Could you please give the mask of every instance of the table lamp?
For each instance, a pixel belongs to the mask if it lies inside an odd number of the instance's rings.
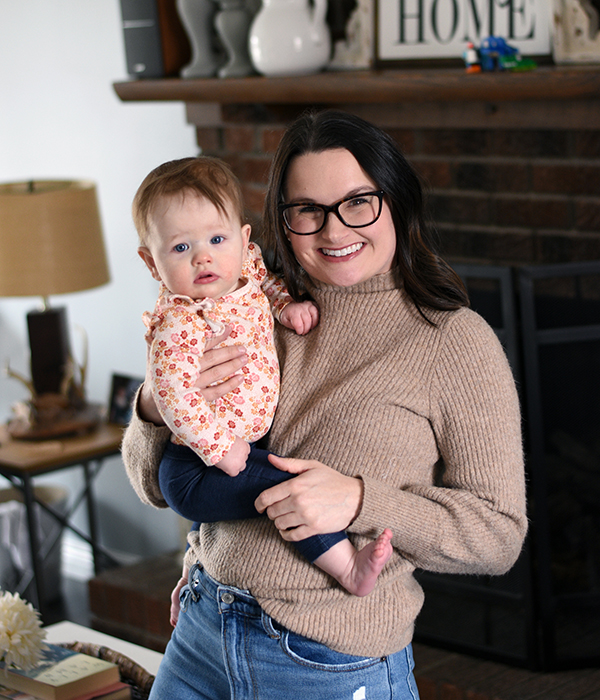
[[[108,283],[109,276],[95,187],[90,181],[37,180],[33,181],[0,184],[0,296],[39,296],[44,301],[41,310],[32,310],[27,315],[31,360],[31,381],[26,380],[13,372],[8,372],[26,383],[31,392],[29,416],[11,422],[8,427],[14,437],[35,439],[51,437],[85,428],[96,413],[86,402],[84,392],[85,367],[76,368],[71,353],[67,328],[66,309],[50,307],[47,300],[50,295],[70,293],[89,289]]]

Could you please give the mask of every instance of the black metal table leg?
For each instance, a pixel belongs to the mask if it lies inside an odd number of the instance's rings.
[[[33,573],[33,579],[37,601],[30,601],[38,610],[43,618],[45,608],[44,583],[43,577],[42,562],[40,558],[40,548],[38,534],[38,519],[35,510],[35,501],[32,481],[29,475],[25,474],[21,477],[23,488],[23,493],[28,529],[30,547],[31,565]]]
[[[99,553],[97,529],[96,506],[93,494],[93,479],[95,475],[91,473],[90,463],[86,461],[82,464],[85,480],[85,489],[88,518],[88,524],[90,536],[90,542],[92,549],[95,576],[99,574]]]

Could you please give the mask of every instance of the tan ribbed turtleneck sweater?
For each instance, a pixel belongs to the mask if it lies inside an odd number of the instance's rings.
[[[305,337],[278,327],[278,347],[282,376],[280,401],[270,436],[270,449],[285,456],[318,460],[347,475],[360,477],[365,485],[361,512],[348,531],[357,548],[388,526],[393,532],[394,555],[383,571],[375,590],[363,599],[351,595],[282,540],[268,518],[204,525],[189,537],[188,563],[197,560],[220,582],[250,590],[266,612],[282,625],[340,651],[355,655],[380,656],[400,650],[411,641],[414,622],[424,597],[412,574],[416,567],[438,572],[496,574],[506,571],[518,556],[526,529],[524,477],[518,401],[510,369],[494,332],[477,314],[467,309],[451,312],[427,311],[436,328],[425,322],[403,291],[396,288],[390,272],[349,288],[319,285],[311,291],[320,309],[320,324]],[[166,507],[157,485],[157,467],[168,432],[134,418],[125,435],[123,454],[130,480],[142,500],[158,507]]]

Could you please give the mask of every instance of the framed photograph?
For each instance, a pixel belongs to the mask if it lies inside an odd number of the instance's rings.
[[[522,0],[518,2],[496,2],[489,0],[376,0],[376,63],[381,66],[388,64],[412,62],[434,61],[447,64],[453,61],[460,61],[469,41],[478,47],[482,40],[490,36],[502,37],[512,46],[518,49],[522,56],[549,57],[551,52],[551,4],[546,0]]]
[[[113,374],[112,378],[109,405],[109,422],[121,425],[126,425],[130,421],[132,412],[132,401],[139,386],[143,383],[143,379],[129,376]]]

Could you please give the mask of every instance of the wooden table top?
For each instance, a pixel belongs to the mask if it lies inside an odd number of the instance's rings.
[[[89,459],[95,459],[119,453],[124,427],[118,425],[103,423],[89,433],[52,439],[35,441],[13,439],[4,425],[0,426],[0,472],[18,474],[25,471],[33,474],[52,471],[77,464]]]

